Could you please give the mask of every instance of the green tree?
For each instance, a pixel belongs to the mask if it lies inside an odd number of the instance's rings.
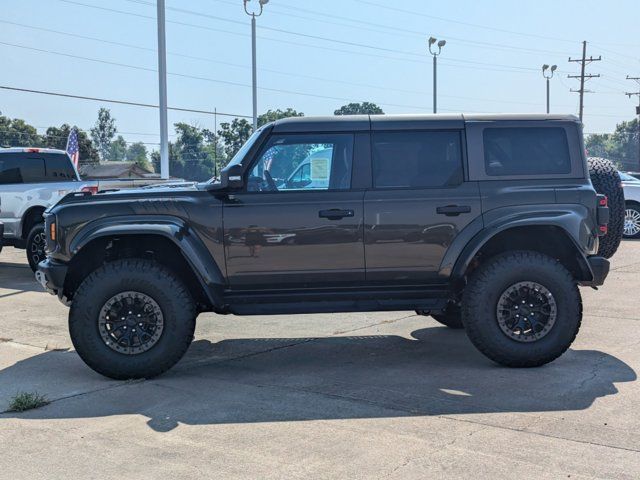
[[[0,146],[16,147],[41,146],[43,142],[43,138],[38,134],[36,128],[28,124],[24,120],[18,119],[13,119],[0,115]]]
[[[368,102],[363,102],[361,103],[350,103],[341,107],[334,111],[334,115],[346,115],[369,114],[384,114],[384,112],[381,107],[380,107],[374,103]]]
[[[99,161],[99,154],[86,132],[76,127],[78,134],[78,138],[80,158],[79,161],[80,165],[91,164],[97,164]],[[43,140],[44,146],[51,148],[66,149],[67,140],[72,127],[64,123],[61,127],[50,127],[47,129]]]
[[[217,133],[223,144],[224,157],[228,160],[227,161],[231,159],[248,139],[252,132],[252,125],[245,119],[240,119],[236,118],[231,123],[227,122],[221,123],[220,128]],[[292,108],[288,108],[284,110],[278,109],[274,110],[270,110],[258,116],[258,125],[262,126],[268,123],[284,118],[305,116],[303,112],[299,112]]]
[[[304,113],[296,111],[296,109],[288,108],[285,110],[278,109],[274,110],[269,110],[258,117],[258,125],[261,126],[274,121],[285,118],[294,117],[299,117],[304,116]]]
[[[146,146],[141,142],[136,142],[130,144],[127,149],[126,154],[126,160],[133,162],[137,165],[148,170],[152,168],[148,160],[148,154]]]
[[[117,131],[115,124],[115,119],[111,117],[110,109],[100,108],[95,126],[91,130],[91,136],[102,160],[107,160],[110,152],[111,143]]]
[[[224,146],[224,153],[227,158],[231,159],[248,139],[252,132],[252,125],[245,119],[234,118],[232,122],[224,122],[220,124],[220,128],[218,131],[218,136],[222,139]]]
[[[114,161],[124,161],[126,157],[127,149],[127,143],[125,139],[119,134],[110,144],[109,153],[106,159],[103,156],[103,160]]]
[[[595,134],[587,137],[585,144],[587,151],[590,156],[599,156],[608,158],[617,163],[622,169],[637,170],[640,168],[640,160],[638,156],[638,119],[630,121],[624,121],[617,125],[613,134]]]
[[[176,142],[169,142],[169,167],[171,176],[183,178],[188,180],[205,181],[212,177],[216,172],[216,158],[221,151],[215,147],[215,136],[208,130],[184,123],[176,123],[174,127],[177,134]],[[159,152],[155,151],[151,155],[155,171],[160,171],[160,159]]]

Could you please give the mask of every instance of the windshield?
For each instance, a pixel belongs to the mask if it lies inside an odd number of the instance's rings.
[[[640,182],[640,180],[637,178],[633,176],[623,172],[618,172],[622,182]]]
[[[262,131],[264,127],[261,127],[252,134],[249,138],[233,157],[228,163],[227,166],[232,165],[240,164],[243,159],[254,144]],[[207,183],[214,183],[220,181],[213,176]]]

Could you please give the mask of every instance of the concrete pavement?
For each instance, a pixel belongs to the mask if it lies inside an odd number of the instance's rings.
[[[196,338],[185,358],[167,374],[147,382],[114,382],[89,371],[72,349],[66,328],[67,309],[37,286],[20,250],[7,249],[0,254],[0,409],[5,411],[11,397],[18,391],[45,393],[52,404],[26,413],[0,413],[0,478],[152,478],[564,478],[640,478],[640,390],[636,372],[640,367],[639,317],[634,293],[640,290],[640,242],[625,242],[615,259],[608,283],[598,291],[582,289],[585,314],[583,327],[572,349],[557,361],[540,369],[516,370],[496,366],[474,350],[463,332],[444,328],[431,319],[407,312],[263,317],[239,317],[204,314],[199,317]]]

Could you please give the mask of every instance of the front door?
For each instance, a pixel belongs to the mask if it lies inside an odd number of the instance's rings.
[[[351,191],[351,182],[354,135],[349,133],[334,134],[286,134],[272,135],[250,167],[244,191],[230,196],[223,208],[227,273],[231,289],[270,289],[336,287],[340,285],[364,282],[363,207],[363,191]]]
[[[457,235],[470,223],[481,215],[481,204],[477,182],[464,182],[462,138],[462,132],[457,130],[431,130],[433,131],[372,132],[373,189],[365,194],[365,228],[366,276],[368,282],[389,284],[429,284],[445,281],[438,274],[445,253]]]

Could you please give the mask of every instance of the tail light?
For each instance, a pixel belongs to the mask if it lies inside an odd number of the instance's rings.
[[[605,236],[608,232],[609,212],[608,203],[608,199],[606,195],[599,194],[597,197],[597,222],[598,226],[597,235],[600,236]]]
[[[86,186],[81,189],[82,192],[88,192],[93,195],[98,193],[98,186]]]

